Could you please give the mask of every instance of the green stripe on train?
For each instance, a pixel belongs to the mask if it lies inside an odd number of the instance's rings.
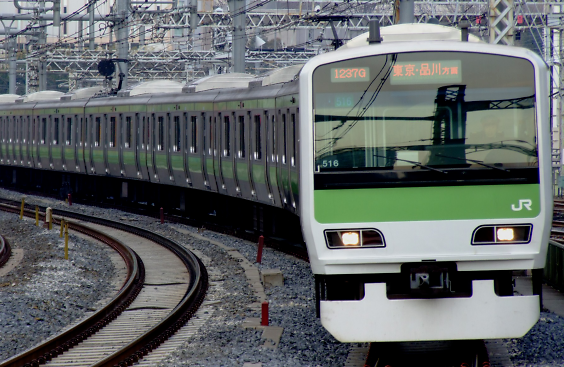
[[[315,219],[320,223],[344,223],[367,222],[452,220],[517,218],[532,218],[538,216],[540,212],[540,186],[536,184],[525,184],[521,185],[491,185],[428,187],[356,189],[332,190],[314,190],[314,205]],[[520,204],[520,200],[531,200],[530,210]],[[513,211],[512,206],[518,209],[521,205],[521,210]]]

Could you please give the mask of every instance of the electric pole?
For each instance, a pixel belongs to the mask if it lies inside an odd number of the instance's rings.
[[[245,0],[229,0],[229,6],[231,11],[233,24],[232,47],[232,54],[233,72],[244,73],[245,71],[245,48],[246,44],[245,23],[246,18],[245,5]]]

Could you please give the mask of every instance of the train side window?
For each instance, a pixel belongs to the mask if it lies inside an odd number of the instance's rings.
[[[101,125],[101,119],[100,117],[96,117],[95,120],[95,139],[94,146],[100,146],[101,136],[102,132]]]
[[[164,148],[164,118],[163,116],[159,116],[157,120],[158,138],[157,150],[162,151]]]
[[[238,126],[239,128],[239,142],[238,157],[240,158],[244,158],[245,156],[245,127],[244,123],[245,117],[243,116],[239,116]]]
[[[66,132],[66,142],[65,140],[66,145],[71,145],[73,141],[72,136],[73,129],[72,128],[72,124],[73,120],[72,117],[68,117],[67,119]]]
[[[142,123],[142,131],[141,129],[142,137],[142,149],[148,148],[149,134],[149,132],[147,126],[147,121],[146,116],[143,116]]]
[[[197,116],[191,116],[191,141],[190,152],[193,153],[197,153],[197,136],[198,131],[197,124]]]
[[[213,155],[214,145],[213,137],[214,139],[212,124],[212,117],[210,114],[208,121],[208,129],[209,137],[208,135],[209,140],[208,141],[209,145],[208,149],[208,153],[211,157]]]
[[[286,164],[287,147],[287,127],[286,114],[282,114],[283,126],[282,125],[283,133],[283,148],[282,163],[285,164]]]
[[[231,153],[230,144],[230,117],[231,116],[228,115],[224,116],[224,135],[223,137],[224,141],[223,143],[224,149],[223,153],[224,157],[230,157]]]
[[[53,145],[58,145],[59,143],[59,118],[54,118],[54,123],[53,121],[54,128],[53,141]]]
[[[276,141],[277,143],[276,134],[276,125],[274,113],[271,117],[271,146],[271,162],[276,162],[277,148]]]
[[[109,146],[111,147],[115,147],[116,145],[116,118],[115,116],[111,116],[110,119],[110,139]]]
[[[42,118],[41,129],[41,144],[45,144],[46,143],[47,135],[47,118]]]
[[[131,116],[126,116],[125,119],[126,121],[125,126],[125,133],[124,146],[125,148],[129,148],[131,147],[132,129],[132,120]]]
[[[291,130],[292,138],[292,144],[291,161],[291,165],[295,167],[296,149],[297,138],[296,133],[296,114],[292,112],[291,117],[291,124],[292,132]]]
[[[177,152],[181,150],[181,143],[180,122],[180,116],[174,116],[174,140],[173,151]]]
[[[21,132],[20,123],[18,123],[18,119],[16,118],[14,118],[15,124],[16,133],[15,138],[15,142],[18,143],[19,143]]]
[[[254,149],[255,147],[254,154],[254,159],[259,161],[262,157],[261,136],[261,116],[259,115],[255,115],[254,118],[254,130],[255,140]]]

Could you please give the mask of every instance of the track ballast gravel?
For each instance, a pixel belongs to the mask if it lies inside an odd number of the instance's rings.
[[[242,328],[243,320],[261,315],[248,306],[257,301],[239,263],[221,249],[205,240],[199,240],[181,233],[174,228],[197,232],[196,228],[174,224],[160,224],[157,220],[117,211],[74,204],[71,208],[63,202],[42,198],[28,197],[26,202],[73,210],[83,213],[122,221],[155,231],[205,255],[204,262],[210,273],[211,286],[207,296],[207,301],[214,301],[212,315],[194,336],[162,362],[160,366],[241,366],[246,363],[272,367],[285,366],[343,366],[351,346],[337,341],[325,331],[316,317],[313,290],[314,283],[309,264],[266,248],[263,257],[262,264],[255,264],[260,269],[280,269],[284,276],[284,286],[265,289],[270,306],[270,324],[285,328],[277,350],[263,347],[262,331]],[[0,279],[0,312],[10,309],[17,310],[8,315],[0,314],[0,334],[9,329],[12,335],[27,335],[18,344],[20,349],[30,347],[45,337],[56,332],[56,328],[44,329],[40,320],[54,319],[59,328],[71,322],[70,313],[80,318],[80,312],[61,312],[66,296],[77,301],[67,301],[65,308],[87,309],[89,302],[80,303],[86,296],[82,290],[90,284],[89,296],[94,298],[95,289],[103,289],[108,283],[105,277],[111,276],[111,269],[107,269],[108,261],[90,259],[93,268],[99,266],[101,270],[88,270],[87,282],[77,287],[73,268],[82,268],[77,258],[64,263],[58,257],[58,248],[54,253],[26,263],[26,269]],[[505,341],[514,367],[548,367],[562,366],[564,359],[564,319],[551,312],[543,312],[539,322],[524,338]],[[212,232],[205,232],[201,235],[236,249],[254,264],[256,258],[256,244]],[[53,278],[44,270],[56,267],[60,279],[73,279],[67,283],[58,280],[58,289],[47,282],[37,282],[36,286],[25,286],[45,273],[44,278]],[[0,345],[0,361],[10,355],[11,343],[2,338]],[[0,189],[0,197],[20,200],[21,194]],[[57,245],[58,232],[53,231],[45,235]],[[33,306],[38,304],[37,299],[44,301],[40,316]],[[19,229],[25,237],[35,235],[27,230]],[[18,282],[24,272],[29,279]],[[41,334],[32,340],[27,339],[34,334]],[[35,296],[25,297],[26,292]],[[3,293],[6,288],[10,289],[8,293]]]

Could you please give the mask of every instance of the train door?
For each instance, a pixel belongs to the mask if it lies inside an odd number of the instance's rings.
[[[105,125],[106,116],[101,114],[99,115],[93,115],[93,130],[92,159],[92,163],[94,168],[94,172],[99,175],[106,175],[106,155],[104,151],[105,137],[106,130]]]
[[[268,144],[267,151],[268,149],[267,165],[268,177],[273,203],[277,206],[281,206],[280,190],[277,173],[278,151],[278,133],[276,118],[276,110],[271,110],[271,111],[267,125]]]
[[[156,164],[157,140],[156,134],[157,126],[157,117],[153,112],[150,116],[148,123],[148,142],[149,142],[147,151],[148,155],[147,160],[147,164],[148,172],[150,177],[150,181],[155,182],[159,181]]]
[[[138,165],[137,152],[135,143],[136,137],[136,126],[135,119],[137,114],[121,114],[122,127],[119,129],[121,137],[120,146],[120,155],[121,173],[122,175],[133,179],[138,178],[137,172],[139,172]]]
[[[20,116],[17,122],[16,130],[17,134],[16,138],[17,150],[17,157],[18,165],[24,165],[24,138],[25,120],[25,116]]]
[[[252,184],[255,191],[256,198],[261,202],[270,203],[270,194],[266,177],[266,158],[264,153],[265,141],[264,115],[263,111],[257,110],[252,112],[251,135],[252,136],[251,143],[252,155],[251,159],[252,163],[251,168],[251,174]]]
[[[247,118],[247,114],[243,111],[237,111],[235,115],[236,120],[235,125],[235,139],[236,157],[234,161],[235,163],[235,171],[236,181],[242,197],[248,199],[253,199],[253,195],[251,186],[249,170],[250,170],[249,159],[249,151],[248,146],[249,132]]]
[[[287,109],[278,109],[279,119],[279,130],[280,152],[280,158],[278,162],[277,173],[277,179],[280,186],[280,193],[283,207],[289,209],[292,207],[292,202],[290,186],[290,172],[288,158],[288,145],[290,141],[288,136],[289,130],[289,113]]]
[[[174,137],[175,131],[175,127],[173,123],[173,116],[169,111],[169,113],[164,114],[163,140],[164,142],[163,152],[164,151],[166,165],[165,169],[166,173],[166,182],[173,184],[176,182],[175,178],[173,164],[173,155],[176,144]],[[182,167],[181,163],[178,168],[179,169],[183,168]],[[175,153],[175,157],[177,156]]]
[[[221,175],[223,188],[230,196],[237,196],[238,194],[237,188],[238,186],[235,180],[234,169],[233,138],[233,127],[234,113],[230,113],[226,111],[223,116],[219,115],[218,128],[220,135],[220,147],[219,151]]]
[[[190,143],[191,142],[190,129],[191,122],[189,120],[189,116],[187,112],[184,112],[182,116],[181,127],[181,152],[185,177],[185,181],[188,187],[193,185],[192,180],[189,163],[190,154],[191,150]]]
[[[29,116],[25,116],[24,120],[23,143],[23,147],[24,165],[28,167],[32,167],[31,146],[31,131],[32,125],[31,120],[31,116],[27,115]]]
[[[203,153],[202,144],[203,134],[202,132],[205,118],[203,114],[199,115],[195,113],[190,113],[188,116],[188,149],[187,164],[192,185],[194,187],[202,190],[206,188],[203,167]]]
[[[299,162],[298,158],[299,154],[298,150],[299,146],[299,123],[298,119],[299,113],[299,109],[295,107],[288,108],[290,118],[289,125],[289,140],[290,138],[289,148],[290,190],[293,211],[296,212],[299,204]]]
[[[149,180],[149,172],[147,166],[147,160],[148,142],[149,144],[148,135],[149,137],[148,128],[148,120],[146,114],[139,114],[135,114],[136,134],[136,157],[138,173],[137,176],[140,180],[141,179]]]
[[[169,154],[171,173],[174,179],[175,184],[181,186],[187,186],[187,171],[186,171],[184,155],[185,149],[183,145],[183,141],[182,137],[186,134],[185,114],[184,114],[177,110],[171,117]]]
[[[75,143],[74,147],[75,149],[75,153],[76,171],[81,173],[85,173],[84,155],[85,131],[84,132],[85,126],[84,126],[86,117],[84,115],[75,115],[74,125],[76,130],[74,134],[75,139]]]
[[[103,146],[104,148],[105,172],[113,176],[121,176],[121,169],[119,153],[119,147],[118,130],[121,125],[119,120],[120,114],[116,113],[112,113],[108,115],[104,114],[105,125],[104,142]]]
[[[6,144],[5,123],[5,117],[0,117],[0,163],[5,164],[6,148]]]
[[[51,137],[51,133],[49,128],[50,122],[51,117],[47,115],[42,115],[40,118],[40,130],[39,134],[40,138],[40,144],[38,148],[38,159],[40,163],[40,167],[43,169],[49,169],[50,161],[50,148],[49,141]]]
[[[82,157],[83,163],[86,170],[86,173],[90,174],[94,172],[93,157],[92,153],[93,135],[92,131],[94,122],[92,115],[85,115],[84,120],[81,139],[83,148]]]
[[[214,136],[215,138],[213,122],[214,118],[213,113],[209,112],[204,114],[203,144],[203,165],[204,183],[209,189],[213,191],[217,191],[216,179],[214,173],[214,151],[215,147],[214,142]]]
[[[75,171],[77,166],[76,157],[77,144],[76,143],[76,133],[77,129],[76,116],[71,115],[63,116],[64,120],[64,129],[63,140],[64,144],[63,155],[63,168],[71,171]]]
[[[167,128],[166,119],[168,114],[162,113],[153,114],[153,165],[153,169],[157,177],[157,181],[163,183],[170,183],[169,161],[167,151]]]
[[[16,165],[16,117],[14,116],[10,116],[9,119],[9,141],[8,139],[9,147],[9,160],[12,165]]]

